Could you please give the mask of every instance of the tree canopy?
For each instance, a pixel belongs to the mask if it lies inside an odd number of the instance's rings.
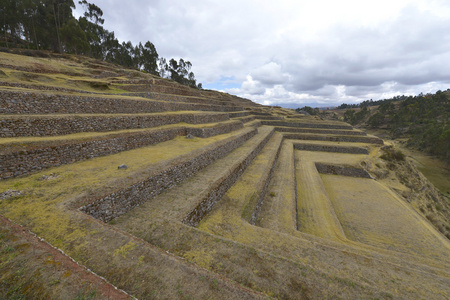
[[[440,157],[450,164],[450,102],[449,98],[450,90],[445,91],[447,92],[438,91],[434,94],[395,97],[391,99],[386,99],[372,102],[377,102],[379,107],[370,111],[367,109],[367,105],[357,112],[354,110],[347,110],[344,114],[344,121],[351,123],[352,125],[361,124],[374,128],[378,128],[382,126],[389,131],[393,138],[408,138],[407,145]]]
[[[182,84],[201,89],[201,84],[196,83],[195,74],[191,71],[192,63],[181,58],[177,61],[172,58],[167,64],[167,60],[159,56],[155,46],[149,41],[134,46],[130,41],[120,43],[113,33],[103,27],[104,21],[102,8],[83,0],[77,2],[84,8],[84,14],[77,19],[72,15],[75,4],[73,0],[0,0],[0,46],[41,50],[48,50],[61,53],[71,53],[89,56],[121,65],[126,67],[138,69],[154,75],[172,79]]]

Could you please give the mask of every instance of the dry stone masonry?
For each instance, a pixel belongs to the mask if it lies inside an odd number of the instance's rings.
[[[235,138],[230,138],[216,145],[211,149],[205,149],[200,153],[191,158],[188,154],[184,159],[159,173],[152,175],[145,180],[132,185],[128,188],[112,193],[81,208],[82,211],[92,216],[105,222],[109,221],[127,212],[145,201],[154,197],[173,186],[191,176],[214,161],[224,156],[231,151],[239,146],[244,142],[252,137],[257,133],[257,129],[248,130]]]
[[[10,116],[0,117],[0,137],[40,136],[52,136],[63,135],[82,132],[96,132],[115,131],[129,129],[147,128],[180,123],[199,124],[219,122],[229,120],[228,113],[184,113],[160,114],[108,115],[88,115],[28,116]]]

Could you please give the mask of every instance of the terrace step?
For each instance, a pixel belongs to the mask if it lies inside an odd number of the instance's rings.
[[[218,106],[237,106],[232,103],[226,101],[206,98],[193,96],[186,96],[175,94],[170,94],[150,92],[129,92],[127,93],[122,93],[119,95],[124,96],[139,97],[154,100],[160,100],[170,102],[179,102],[197,104],[204,104]]]
[[[180,123],[198,124],[218,122],[229,120],[228,113],[200,112],[185,112],[182,111],[174,113],[131,114],[121,114],[111,115],[107,114],[59,115],[23,115],[19,116],[13,115],[0,116],[0,137],[40,136],[52,136],[70,134],[82,132],[90,132],[115,131],[127,129],[147,128]]]
[[[356,135],[365,136],[368,134],[364,132],[357,130],[347,130],[325,129],[321,129],[303,128],[283,127],[277,126],[274,130],[281,132],[300,133],[304,133],[323,134],[344,135]]]
[[[297,150],[313,151],[332,152],[342,153],[363,154],[369,154],[368,147],[345,146],[340,144],[332,143],[327,144],[323,143],[322,144],[318,143],[298,142],[292,139],[293,143],[293,147]]]
[[[269,127],[263,127],[258,130],[258,134],[222,158],[217,160],[205,168],[173,188],[161,194],[140,206],[139,210],[135,210],[120,218],[120,222],[125,226],[129,223],[133,223],[133,216],[143,213],[153,220],[170,220],[170,222],[179,222],[202,204],[209,196],[211,201],[219,201],[228,188],[237,178],[244,168],[249,164],[256,154],[267,142],[273,134],[273,129]]]
[[[96,218],[105,222],[109,221],[125,213],[144,202],[155,197],[163,192],[195,174],[218,159],[224,157],[231,151],[237,148],[257,133],[257,130],[252,128],[246,128],[237,131],[235,135],[215,143],[211,145],[168,160],[157,163],[148,169],[144,179],[138,181],[131,185],[104,196],[82,207],[82,211]]]
[[[228,169],[226,174],[219,179],[214,184],[201,199],[197,206],[191,211],[187,215],[183,220],[183,223],[192,226],[197,226],[202,219],[211,211],[216,204],[235,183],[251,164],[261,151],[264,151],[266,145],[274,133],[273,128],[264,128],[260,128],[259,132],[263,133],[259,136],[259,140],[255,147],[249,148],[252,150],[238,160],[233,162],[232,166]]]
[[[192,103],[145,99],[140,97],[131,97],[116,95],[85,95],[87,94],[76,95],[60,92],[47,93],[40,91],[27,91],[25,92],[13,91],[2,89],[0,95],[0,114],[59,114],[74,113],[78,114],[97,113],[104,113],[108,114],[121,113],[150,113],[172,111],[215,111],[230,112],[243,110],[242,106],[231,105],[216,105],[209,103]]]
[[[254,225],[258,217],[259,212],[272,176],[275,164],[278,158],[282,142],[282,135],[276,133],[271,138],[263,150],[259,153],[248,167],[239,178],[224,195],[223,199],[220,202],[200,223],[198,227],[202,230],[206,228],[212,228],[232,226],[244,221]]]
[[[382,145],[384,144],[383,140],[377,137],[372,136],[368,136],[336,135],[325,135],[317,134],[295,133],[283,133],[284,137],[288,139],[301,140],[314,140],[321,141],[342,142],[365,143],[377,144]]]
[[[192,136],[204,138],[226,133],[241,129],[243,126],[242,122],[232,120],[210,125],[170,125],[152,129],[136,130],[130,130],[118,132],[102,133],[84,135],[76,134],[65,136],[59,136],[55,138],[14,138],[0,140],[1,149],[0,154],[0,180],[27,174],[44,169],[91,158],[113,154],[163,142],[173,139],[178,136]]]
[[[325,121],[321,122],[316,122],[308,119],[308,123],[304,122],[284,121],[268,120],[265,120],[261,121],[263,125],[265,125],[278,127],[282,126],[283,127],[289,127],[310,128],[314,128],[335,129],[353,130],[353,127],[345,123],[341,122],[334,122],[330,121],[326,122]],[[291,119],[294,120],[296,119]]]
[[[276,163],[273,175],[256,221],[255,225],[276,231],[289,233],[298,230],[297,217],[297,190],[294,156],[294,148],[292,141],[284,140],[280,152],[279,157]]]

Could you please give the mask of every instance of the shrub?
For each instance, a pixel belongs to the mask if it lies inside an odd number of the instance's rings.
[[[387,161],[403,161],[405,160],[405,156],[404,153],[399,150],[391,149],[383,149],[384,153],[384,154],[381,155],[380,158]]]

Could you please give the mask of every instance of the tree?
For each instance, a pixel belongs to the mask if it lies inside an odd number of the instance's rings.
[[[51,2],[52,6],[56,32],[57,44],[57,48],[60,53],[64,52],[63,51],[60,35],[60,31],[61,27],[73,17],[72,12],[72,8],[76,8],[72,0],[52,0]]]
[[[135,59],[136,63],[135,64],[138,69],[143,70],[151,74],[159,75],[158,66],[158,62],[159,56],[154,45],[149,41],[147,41],[144,46],[140,42],[138,47],[136,45],[135,54]]]
[[[90,47],[87,41],[86,35],[79,25],[77,21],[73,18],[68,22],[61,28],[61,35],[63,42],[63,47],[66,52],[77,54],[88,54]]]
[[[103,12],[99,7],[94,4],[89,3],[85,0],[77,2],[85,8],[84,18],[85,18],[90,22],[96,25],[100,25],[99,24],[103,25],[104,23],[104,19],[102,18],[103,14]]]
[[[306,112],[311,115],[316,115],[318,113],[319,109],[315,109],[309,106],[305,106],[302,108],[297,108],[296,111],[299,112]]]
[[[353,110],[347,110],[344,114],[344,122],[348,122],[348,123],[352,124],[354,120],[355,111]]]
[[[201,84],[197,85],[194,73],[190,71],[192,64],[188,61],[186,61],[181,58],[178,62],[172,58],[169,62],[168,69],[170,76],[169,78],[179,83],[195,88],[201,88],[202,86]]]
[[[367,124],[372,127],[374,128],[379,126],[384,122],[385,118],[384,114],[379,111],[378,111],[368,119]]]
[[[161,57],[158,62],[159,70],[159,75],[163,78],[168,78],[169,74],[169,68],[167,62],[165,58]]]

